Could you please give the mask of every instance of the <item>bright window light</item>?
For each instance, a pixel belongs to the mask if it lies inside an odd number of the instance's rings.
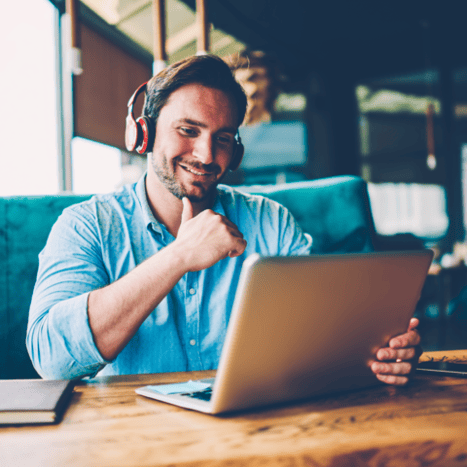
[[[72,162],[73,184],[73,192],[82,194],[95,193],[105,193],[114,191],[121,185],[123,180],[121,151],[113,147],[75,136],[72,143]]]
[[[0,54],[2,65],[0,76],[0,89],[2,89],[0,121],[2,148],[0,155],[0,196],[48,194],[57,192],[59,188],[58,179],[58,131],[56,91],[57,87],[55,61],[55,7],[47,0],[23,0],[19,2],[11,1],[2,3],[2,11],[0,17]]]
[[[368,189],[372,212],[377,232],[382,235],[393,235],[401,233],[411,233],[418,237],[425,239],[439,239],[446,234],[449,223],[446,209],[446,196],[444,188],[438,185],[422,184],[384,183],[379,184],[369,183]]]

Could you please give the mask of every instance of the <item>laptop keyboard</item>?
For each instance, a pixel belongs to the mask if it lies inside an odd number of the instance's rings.
[[[193,398],[208,401],[211,399],[212,393],[212,387],[210,387],[206,389],[205,390],[182,394],[183,396],[187,396]]]

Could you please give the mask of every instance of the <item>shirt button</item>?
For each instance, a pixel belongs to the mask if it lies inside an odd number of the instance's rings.
[[[190,344],[191,346],[195,346],[196,344],[196,340],[192,339],[191,341],[190,339]]]
[[[193,295],[197,292],[196,291],[194,288],[190,288],[192,289],[189,289],[189,292],[192,296]]]

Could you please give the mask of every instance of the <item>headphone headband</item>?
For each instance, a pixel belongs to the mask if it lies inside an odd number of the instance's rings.
[[[133,116],[133,109],[134,103],[139,94],[146,91],[148,81],[139,86],[130,98],[128,102],[127,107],[129,108],[129,112],[130,114],[130,111]]]

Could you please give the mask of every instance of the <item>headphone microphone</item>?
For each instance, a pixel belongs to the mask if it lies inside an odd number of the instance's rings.
[[[144,154],[151,151],[154,145],[155,133],[155,124],[151,117],[141,116],[135,120],[133,111],[134,104],[139,94],[146,91],[147,87],[147,82],[138,87],[129,100],[128,104],[128,114],[126,118],[125,143],[127,150],[131,152],[135,151],[139,154]],[[234,172],[240,166],[244,153],[244,147],[241,141],[240,135],[236,134],[231,163],[229,169]]]

